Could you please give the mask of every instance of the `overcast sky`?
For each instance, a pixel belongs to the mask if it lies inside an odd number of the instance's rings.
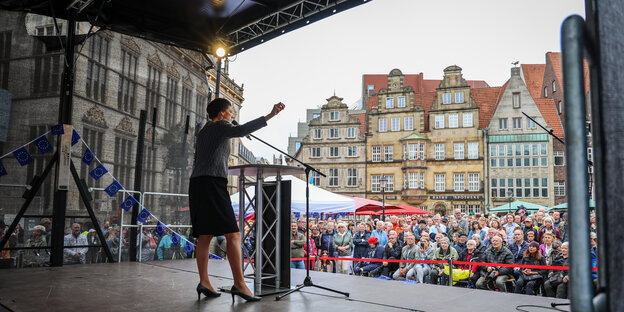
[[[463,77],[470,80],[485,80],[491,86],[501,86],[509,78],[511,62],[516,61],[526,64],[544,63],[546,51],[560,51],[560,26],[566,16],[573,14],[584,16],[584,0],[475,0],[375,0],[291,32],[241,53],[231,58],[230,75],[238,84],[244,83],[244,101],[239,120],[244,122],[268,113],[275,102],[286,103],[286,109],[266,126],[254,134],[286,152],[288,135],[296,136],[296,121],[305,120],[305,110],[325,104],[327,99],[335,93],[350,107],[360,99],[362,74],[388,74],[394,67],[406,74],[417,74],[423,71],[425,79],[441,79],[445,67],[455,64],[463,68]],[[275,151],[261,143],[244,139],[244,143],[255,155],[271,159]]]

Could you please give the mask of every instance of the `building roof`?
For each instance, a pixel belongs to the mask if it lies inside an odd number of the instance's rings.
[[[563,83],[561,62],[561,52],[546,52],[546,62],[551,64],[552,67],[557,80],[563,90]],[[584,59],[584,82],[585,92],[588,92],[590,87],[588,62]]]
[[[476,102],[479,109],[479,127],[480,129],[489,127],[488,126],[491,118],[500,100],[500,97],[507,85],[507,83],[502,87],[498,87],[482,88],[472,89],[471,92],[472,97]]]
[[[546,65],[544,64],[521,64],[522,72],[524,76],[524,80],[530,93],[539,109],[547,124],[552,127],[553,133],[562,139],[564,135],[563,127],[559,115],[556,110],[555,104],[551,98],[542,98],[542,86]]]
[[[365,113],[359,113],[355,114],[348,114],[358,119],[360,123],[360,130],[363,135],[366,133],[365,130]]]
[[[434,101],[436,97],[436,91],[430,91],[432,92],[418,93],[414,95],[414,106],[422,106],[424,109],[424,131],[429,131],[429,112]]]
[[[415,132],[411,134],[410,135],[403,138],[399,139],[400,141],[404,140],[419,139],[427,139],[427,137],[422,136],[417,132]]]

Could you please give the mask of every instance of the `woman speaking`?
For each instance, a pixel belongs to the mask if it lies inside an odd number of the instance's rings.
[[[198,237],[196,252],[196,259],[201,282],[197,285],[198,301],[202,293],[207,297],[217,297],[221,295],[214,290],[209,280],[208,273],[209,247],[211,239],[215,236],[225,235],[227,243],[226,253],[234,279],[234,284],[231,290],[232,300],[236,294],[248,301],[257,301],[261,298],[254,296],[245,283],[242,268],[240,237],[240,232],[235,218],[227,188],[227,181],[228,161],[230,153],[230,139],[245,136],[267,125],[267,121],[279,113],[286,106],[282,103],[275,104],[269,114],[258,118],[242,125],[236,125],[232,123],[233,116],[231,104],[228,100],[221,98],[216,98],[207,105],[208,121],[198,134],[193,169],[189,186],[189,201],[192,229],[192,236]]]

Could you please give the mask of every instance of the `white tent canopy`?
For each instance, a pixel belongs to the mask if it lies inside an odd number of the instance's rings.
[[[316,186],[310,184],[310,214],[319,213],[351,213],[355,211],[355,201],[351,198],[330,192]],[[305,214],[306,206],[306,182],[291,175],[284,175],[281,180],[291,180],[291,213],[296,213]],[[239,192],[230,196],[235,215],[238,216],[239,202]],[[251,199],[255,195],[255,187],[249,187],[246,189]],[[275,181],[275,177],[268,177],[264,181]],[[245,204],[248,205],[249,199],[245,197]],[[254,211],[248,211],[249,214]]]

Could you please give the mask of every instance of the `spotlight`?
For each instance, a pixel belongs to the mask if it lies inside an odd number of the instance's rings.
[[[219,58],[223,58],[226,54],[226,52],[224,48],[222,47],[220,47],[216,49],[216,56]]]

